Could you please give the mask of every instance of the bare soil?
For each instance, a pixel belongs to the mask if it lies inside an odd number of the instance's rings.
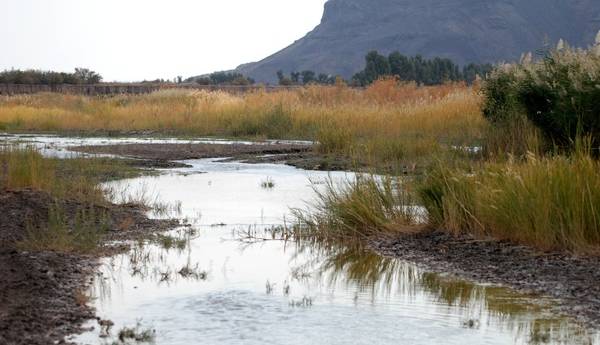
[[[135,144],[96,146],[82,146],[70,148],[72,151],[96,154],[114,154],[146,161],[149,167],[167,168],[178,167],[174,161],[191,159],[214,158],[229,158],[223,161],[241,161],[247,163],[281,163],[307,170],[339,171],[346,170],[358,170],[365,166],[354,162],[348,158],[339,156],[322,154],[315,151],[313,147],[308,145],[282,144],[273,144]]]
[[[304,145],[284,144],[125,144],[123,145],[114,145],[82,146],[69,148],[70,150],[79,152],[105,154],[112,154],[141,159],[160,161],[172,161],[207,158],[230,157],[244,155],[256,155],[287,154],[311,151],[311,146]]]
[[[89,206],[74,200],[55,200],[47,193],[30,190],[0,190],[0,278],[0,345],[25,344],[29,345],[61,343],[66,335],[80,332],[83,322],[94,317],[94,310],[86,304],[85,292],[97,264],[98,256],[116,252],[125,248],[102,245],[95,255],[85,255],[76,253],[32,252],[23,251],[18,244],[25,236],[26,222],[33,220],[41,227],[48,222],[48,208],[56,202],[60,202],[68,219],[73,219],[78,209]],[[148,219],[142,209],[133,205],[119,205],[108,204],[95,206],[109,215],[110,229],[105,237],[105,241],[139,238],[154,232],[167,230],[177,225],[175,221],[154,220]]]
[[[522,292],[548,296],[558,299],[557,311],[575,318],[587,325],[598,329],[600,322],[600,256],[579,256],[562,252],[541,252],[529,247],[517,245],[509,242],[490,239],[480,240],[467,235],[456,236],[440,231],[427,230],[418,233],[378,239],[370,242],[371,247],[381,254],[399,258],[416,263],[429,271],[443,273],[478,282],[497,284],[510,287]]]

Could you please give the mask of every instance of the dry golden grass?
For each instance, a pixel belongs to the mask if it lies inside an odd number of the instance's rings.
[[[91,97],[55,94],[41,94],[0,98],[0,129],[19,131],[83,132],[99,130],[120,131],[149,130],[167,134],[187,136],[212,136],[319,140],[323,151],[349,154],[354,153],[380,160],[401,160],[435,152],[442,145],[470,145],[479,140],[485,123],[480,114],[480,99],[475,89],[459,84],[452,84],[429,87],[418,87],[413,84],[400,84],[392,79],[378,81],[364,91],[343,86],[311,86],[299,89],[273,92],[259,91],[236,95],[220,92],[180,90],[167,90],[140,96]]]

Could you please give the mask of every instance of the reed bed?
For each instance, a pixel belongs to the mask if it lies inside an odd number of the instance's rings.
[[[0,98],[0,130],[38,132],[151,131],[172,135],[316,140],[320,142],[319,150],[324,153],[332,153],[370,157],[379,161],[411,160],[451,146],[472,145],[480,140],[485,123],[480,114],[480,98],[475,89],[461,84],[421,87],[414,84],[401,84],[391,78],[374,83],[367,89],[353,89],[343,85],[329,86],[309,86],[305,88],[273,92],[259,91],[236,95],[220,92],[177,90],[166,90],[139,96],[91,97],[55,94],[41,94]]]
[[[588,253],[596,252],[600,244],[600,163],[591,157],[589,153],[578,152],[572,156],[556,156],[542,157],[531,154],[523,161],[487,162],[474,166],[467,170],[440,164],[430,172],[420,187],[421,200],[427,208],[431,225],[456,234],[468,233],[483,237],[506,239],[546,250],[565,250]]]

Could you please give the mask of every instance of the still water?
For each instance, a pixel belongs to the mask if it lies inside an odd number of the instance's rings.
[[[118,344],[118,333],[124,326],[150,332],[152,341],[157,344],[486,344],[600,344],[600,337],[551,312],[552,300],[539,297],[525,296],[504,288],[477,284],[425,271],[413,263],[382,257],[355,245],[337,245],[282,239],[276,227],[292,222],[290,208],[306,208],[315,197],[314,188],[321,188],[329,178],[340,182],[354,177],[351,173],[309,172],[282,165],[223,162],[216,160],[184,161],[193,167],[164,171],[161,175],[114,182],[107,185],[121,197],[143,193],[178,206],[177,215],[192,225],[174,231],[157,243],[136,243],[129,253],[104,259],[89,292],[98,315],[115,323],[108,332],[95,321],[87,324],[94,329],[70,339],[81,344]],[[53,138],[53,150],[60,146],[60,140]],[[268,189],[262,185],[269,180],[275,185]],[[18,140],[42,141],[32,136]],[[85,144],[87,139],[78,139],[76,144]],[[102,143],[111,143],[112,139],[102,139]]]

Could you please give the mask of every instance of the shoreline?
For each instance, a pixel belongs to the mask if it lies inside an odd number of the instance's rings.
[[[378,254],[412,262],[431,272],[449,274],[458,278],[476,282],[504,286],[521,293],[546,296],[556,299],[557,304],[554,309],[560,315],[565,315],[572,318],[595,331],[600,329],[600,257],[588,256],[579,256],[563,252],[542,252],[529,247],[515,244],[508,241],[476,238],[468,235],[455,236],[438,230],[424,230],[415,234],[393,235],[371,239],[367,245]]]
[[[30,251],[20,249],[18,243],[24,237],[26,230],[26,219],[41,219],[48,216],[48,208],[55,202],[64,203],[67,217],[74,217],[73,211],[82,206],[75,200],[56,200],[46,193],[27,189],[21,190],[0,190],[0,274],[3,278],[0,282],[0,334],[0,343],[10,345],[42,345],[56,343],[65,343],[66,336],[82,332],[84,322],[96,318],[95,311],[88,303],[87,289],[95,272],[100,258],[113,255],[129,248],[126,244],[111,245],[110,242],[149,238],[152,234],[167,231],[181,225],[176,220],[156,220],[148,218],[140,207],[132,205],[122,205],[110,204],[97,206],[105,211],[111,220],[111,226],[107,233],[102,237],[99,249],[90,254],[82,254],[74,252],[64,253],[46,250]]]

